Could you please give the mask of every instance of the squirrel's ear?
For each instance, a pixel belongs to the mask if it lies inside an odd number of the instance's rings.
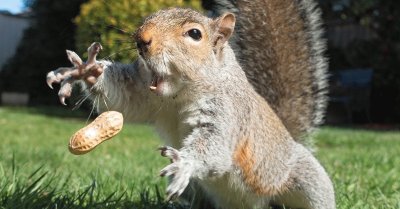
[[[230,13],[226,13],[214,20],[215,30],[213,40],[214,46],[218,48],[222,46],[230,37],[232,34],[234,30],[236,18],[235,18],[234,14]]]

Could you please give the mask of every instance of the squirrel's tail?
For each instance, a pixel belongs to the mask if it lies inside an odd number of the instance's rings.
[[[321,123],[324,117],[327,101],[326,97],[327,87],[327,61],[324,56],[325,42],[322,38],[320,11],[314,0],[203,0],[203,6],[217,16],[228,11],[237,14],[237,22],[236,33],[231,42],[236,54],[237,58],[245,71],[249,80],[255,88],[269,103],[276,112],[294,138],[300,141],[304,139],[315,127]]]

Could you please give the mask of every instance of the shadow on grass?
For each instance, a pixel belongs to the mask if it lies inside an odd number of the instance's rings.
[[[47,172],[42,171],[42,167],[40,167],[30,175],[26,182],[22,182],[15,178],[14,170],[11,178],[3,178],[0,184],[0,208],[29,208],[33,209],[42,208],[67,209],[65,208],[78,209],[107,208],[112,209],[118,208],[143,209],[184,209],[184,207],[176,204],[166,202],[160,193],[158,187],[155,185],[155,195],[151,195],[148,190],[141,191],[139,200],[133,201],[131,197],[126,192],[121,195],[116,195],[116,192],[112,193],[106,196],[100,192],[94,180],[92,184],[81,191],[77,192],[67,192],[68,178],[63,182],[61,187],[55,188],[52,185],[59,183],[56,177],[51,175]]]
[[[384,124],[372,123],[368,123],[366,124],[345,124],[341,125],[335,124],[336,125],[327,124],[329,125],[324,125],[324,127],[328,127],[333,128],[346,130],[363,131],[383,132],[399,132],[400,130],[400,124]]]
[[[85,119],[86,119],[90,116],[89,115],[93,118],[98,115],[94,112],[90,115],[91,110],[87,108],[82,107],[76,110],[73,110],[72,107],[66,106],[39,106],[23,107],[19,107],[3,106],[3,108],[11,110],[16,111],[22,112],[30,114],[36,114],[45,115],[51,117],[64,118]]]

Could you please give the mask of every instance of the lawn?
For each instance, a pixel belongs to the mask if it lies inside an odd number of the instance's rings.
[[[158,176],[158,171],[169,162],[162,158],[156,150],[162,143],[150,127],[146,126],[126,124],[122,132],[110,141],[106,142],[88,154],[80,156],[70,154],[67,147],[69,137],[88,122],[83,118],[89,114],[54,108],[10,108],[0,107],[0,208],[180,208],[175,204],[169,204],[164,201],[165,180]],[[316,136],[317,156],[325,167],[334,181],[338,208],[400,208],[400,132],[382,132],[324,127]]]

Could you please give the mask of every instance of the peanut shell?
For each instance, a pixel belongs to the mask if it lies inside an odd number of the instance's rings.
[[[69,151],[74,154],[79,155],[87,153],[92,150],[98,145],[103,142],[110,139],[114,136],[119,133],[123,126],[123,117],[121,113],[114,111],[108,111],[101,114],[92,122],[83,128],[79,130],[70,138],[69,145]]]

